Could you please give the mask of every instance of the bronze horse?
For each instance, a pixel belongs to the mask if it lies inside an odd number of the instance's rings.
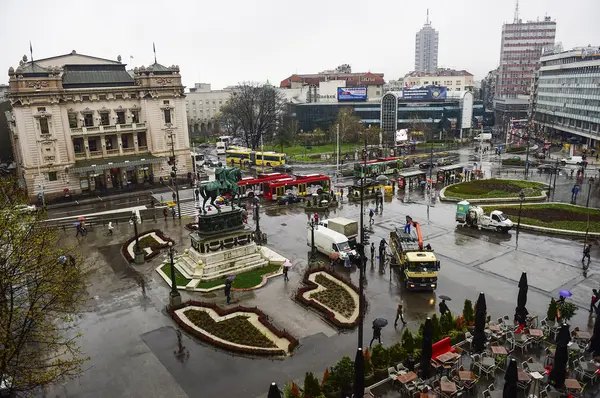
[[[201,195],[204,200],[202,206],[204,214],[207,213],[205,206],[208,199],[210,198],[210,204],[216,208],[220,214],[220,209],[214,202],[218,196],[228,193],[232,196],[231,200],[232,210],[234,209],[234,201],[237,195],[239,202],[239,195],[240,191],[237,184],[242,178],[240,169],[236,168],[225,168],[222,175],[223,176],[220,180],[210,181],[209,183],[201,185],[199,189]]]

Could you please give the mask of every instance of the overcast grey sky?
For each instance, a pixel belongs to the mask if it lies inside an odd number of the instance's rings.
[[[384,72],[386,80],[402,76],[414,68],[414,35],[424,23],[428,7],[433,27],[439,31],[439,66],[468,70],[479,79],[499,63],[501,23],[513,21],[515,0],[381,0],[301,0],[210,1],[186,0],[106,0],[102,1],[70,0],[55,2],[44,0],[3,0],[0,53],[0,66],[5,74],[2,83],[8,82],[8,66],[16,67],[23,54],[29,55],[29,39],[33,44],[34,58],[43,58],[66,53],[74,49],[79,53],[113,59],[120,55],[129,65],[138,66],[152,64],[152,42],[156,43],[158,63],[180,65],[185,86],[193,86],[193,82],[209,82],[216,89],[242,81],[269,81],[276,85],[293,73],[313,73],[348,62],[355,71]],[[566,49],[589,44],[600,45],[600,0],[520,0],[520,15],[523,20],[534,20],[547,14],[557,21],[557,41],[561,41]]]

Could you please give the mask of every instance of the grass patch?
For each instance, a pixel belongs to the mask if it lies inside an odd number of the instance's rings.
[[[298,160],[302,158],[309,158],[310,155],[325,153],[335,153],[337,147],[335,143],[330,144],[320,145],[318,146],[314,145],[308,150],[305,145],[299,145],[283,146],[283,151],[288,157],[293,157]],[[341,153],[352,152],[357,148],[356,144],[348,143],[340,143],[340,149]],[[282,152],[282,146],[275,144],[264,145],[265,152],[266,151]]]
[[[273,273],[281,268],[277,265],[268,265],[243,273],[237,274],[233,282],[232,287],[241,289],[254,287],[258,285],[262,282],[262,275]],[[209,289],[225,284],[226,277],[218,279],[199,283],[196,288]]]
[[[278,348],[275,344],[253,325],[248,321],[248,317],[241,315],[217,322],[205,311],[189,309],[183,312],[193,324],[211,334],[229,342],[253,347],[270,348]]]
[[[520,192],[523,191],[527,197],[535,196],[539,196],[546,185],[536,182],[516,180],[488,179],[486,180],[478,180],[460,183],[446,188],[445,195],[448,197],[452,197],[466,199],[493,198],[501,198],[518,197]]]
[[[588,214],[589,216],[589,232],[600,232],[600,210],[574,206],[567,204],[528,204],[523,206],[521,213],[521,222],[525,224],[549,228],[571,230],[585,232],[588,225]],[[500,210],[507,214],[514,222],[518,218],[519,210],[519,205],[503,205],[501,206],[481,206],[485,211]]]
[[[510,147],[505,151],[508,153],[515,153],[526,152],[527,148],[528,147],[522,146],[512,146],[514,147]]]
[[[182,275],[176,267],[175,269],[175,273],[176,285],[179,286],[186,286],[191,280],[186,278]],[[172,264],[168,263],[162,266],[161,269],[170,279],[171,271],[171,265]]]
[[[159,242],[150,235],[147,235],[142,238],[139,239],[139,242],[140,250],[144,250],[146,248],[150,248],[153,246],[159,245]]]
[[[416,143],[416,148],[423,149],[431,148],[433,144],[433,148],[443,148],[449,146],[451,146],[445,143],[432,143],[422,142],[417,144]]]

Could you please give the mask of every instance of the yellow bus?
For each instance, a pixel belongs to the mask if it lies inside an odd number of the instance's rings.
[[[249,148],[235,147],[231,147],[226,152],[226,161],[227,165],[241,165],[246,166],[251,165],[272,167],[286,164],[286,153],[266,152],[261,152],[253,151]]]
[[[250,159],[251,163],[257,166],[267,166],[267,167],[283,165],[286,164],[286,153],[266,152],[251,152]]]

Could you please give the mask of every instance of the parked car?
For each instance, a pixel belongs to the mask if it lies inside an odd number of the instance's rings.
[[[209,144],[207,143],[202,143],[198,146],[201,148],[209,148]]]
[[[535,152],[533,156],[535,157],[533,158],[540,159],[544,159],[546,158],[546,154],[544,152],[540,152],[538,151],[536,152]]]
[[[441,158],[437,160],[436,164],[439,168],[439,166],[444,166],[453,164],[453,163],[452,159],[448,158]]]
[[[540,173],[555,173],[560,171],[562,169],[561,168],[551,164],[544,164],[537,167],[537,168]]]
[[[288,194],[277,199],[277,204],[280,205],[285,205],[297,203],[301,202],[303,200],[302,198],[292,194]]]
[[[435,162],[432,166],[432,163],[427,161],[428,162],[423,162],[419,163],[419,169],[427,169],[435,167]]]
[[[286,173],[291,173],[293,169],[290,165],[284,164],[280,165],[279,165],[272,167],[273,172],[274,171]]]

